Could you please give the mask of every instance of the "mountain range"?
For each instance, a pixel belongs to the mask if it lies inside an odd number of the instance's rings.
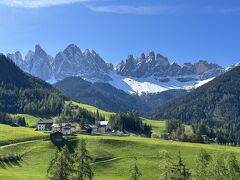
[[[99,82],[108,83],[116,88],[124,91],[128,93],[141,95],[151,93],[157,93],[173,89],[183,89],[187,90],[198,87],[202,85],[225,72],[226,69],[216,64],[210,63],[204,60],[201,60],[193,64],[191,63],[184,63],[183,65],[179,65],[176,63],[172,63],[165,57],[152,51],[148,55],[142,54],[135,59],[133,55],[129,55],[125,61],[121,61],[115,68],[111,63],[107,63],[102,59],[100,55],[93,50],[86,49],[83,53],[80,48],[73,44],[69,44],[62,52],[57,53],[55,57],[51,56],[42,49],[40,45],[36,45],[34,51],[30,50],[24,58],[19,51],[12,54],[6,54],[11,59],[23,70],[52,84],[69,77],[79,77],[90,82]]]

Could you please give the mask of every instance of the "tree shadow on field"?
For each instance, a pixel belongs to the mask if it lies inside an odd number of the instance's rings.
[[[78,141],[78,140],[74,138],[70,139],[62,138],[62,139],[61,141],[57,141],[51,140],[54,145],[60,150],[65,146],[67,146],[70,153],[74,153],[75,151],[74,149],[76,148]]]
[[[6,169],[11,167],[15,167],[16,166],[21,167],[21,162],[23,161],[22,156],[18,155],[8,155],[0,157],[0,169],[3,168],[1,169]]]

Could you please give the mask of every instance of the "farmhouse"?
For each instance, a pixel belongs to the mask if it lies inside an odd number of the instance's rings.
[[[50,131],[52,129],[53,121],[49,119],[40,119],[38,122],[37,126],[37,130],[40,131]]]
[[[108,122],[110,121],[99,121],[99,125],[97,131],[98,133],[103,134],[104,134],[111,131],[112,128],[110,123]]]
[[[77,124],[75,123],[61,123],[59,124],[53,124],[52,126],[52,130],[53,134],[55,132],[60,132],[65,135],[68,135],[76,133],[77,129]]]

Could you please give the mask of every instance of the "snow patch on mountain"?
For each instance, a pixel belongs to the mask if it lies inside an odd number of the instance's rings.
[[[157,93],[162,92],[173,89],[181,89],[190,90],[196,88],[197,88],[214,79],[215,78],[211,78],[204,80],[200,80],[200,76],[185,76],[167,77],[168,81],[167,82],[161,81],[159,81],[156,77],[150,76],[152,77],[142,78],[126,77],[122,76],[112,73],[111,75],[112,81],[107,82],[116,88],[117,88],[129,93],[141,95],[146,93]],[[178,79],[180,78],[191,78],[194,80],[185,82],[180,82]]]

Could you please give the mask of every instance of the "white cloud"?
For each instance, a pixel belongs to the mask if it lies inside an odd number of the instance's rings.
[[[89,2],[92,0],[0,0],[0,4],[1,4],[14,7],[32,8],[46,7],[58,5],[61,5],[75,3],[80,3]]]
[[[106,13],[128,14],[139,14],[137,15],[146,14],[159,14],[176,12],[177,8],[176,7],[172,7],[165,5],[157,5],[155,6],[151,5],[147,6],[129,5],[101,5],[100,1],[101,2],[111,2],[114,0],[0,0],[0,4],[12,7],[31,8],[51,7],[52,6],[69,4],[76,3],[80,3],[90,10],[95,12]]]
[[[139,6],[121,5],[113,5],[99,6],[95,6],[87,4],[85,4],[86,7],[93,11],[98,12],[109,13],[126,14],[154,14],[165,13],[169,13],[173,12],[174,8],[169,8],[171,7],[163,5],[161,6]]]

